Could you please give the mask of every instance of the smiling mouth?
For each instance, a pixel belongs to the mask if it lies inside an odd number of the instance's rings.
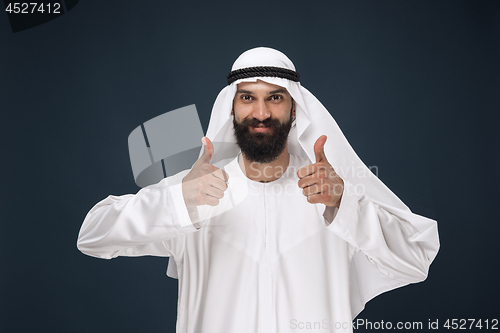
[[[270,129],[271,128],[267,127],[261,125],[259,126],[252,126],[253,131],[257,132],[262,133],[269,131]]]

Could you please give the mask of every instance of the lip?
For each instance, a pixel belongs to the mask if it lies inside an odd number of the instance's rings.
[[[269,131],[269,127],[252,127],[252,129],[256,132],[263,133]]]

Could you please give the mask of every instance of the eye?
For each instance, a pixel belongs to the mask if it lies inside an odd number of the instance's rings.
[[[252,96],[248,95],[241,95],[240,98],[245,101],[250,101],[252,98]]]
[[[273,101],[278,101],[283,100],[283,96],[281,95],[273,95],[268,98]]]

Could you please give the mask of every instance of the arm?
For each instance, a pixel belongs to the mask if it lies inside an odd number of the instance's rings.
[[[186,170],[175,175],[164,179],[157,184],[149,186],[139,191],[136,195],[110,196],[100,202],[90,210],[85,219],[78,237],[77,246],[80,251],[91,256],[108,259],[120,256],[136,256],[145,255],[170,256],[174,250],[169,240],[179,236],[197,231],[199,227],[198,222],[196,228],[193,222],[197,222],[197,206],[204,205],[217,206],[226,189],[228,176],[226,172],[209,164],[214,151],[212,143],[208,138],[204,137],[202,141],[205,148],[203,153],[190,170]]]
[[[364,253],[368,261],[375,265],[384,276],[405,283],[419,282],[426,278],[430,264],[437,253],[439,246],[436,222],[413,213],[408,209],[399,209],[372,199],[364,195],[357,195],[354,187],[340,178],[328,161],[324,151],[326,136],[322,135],[317,139],[314,148],[316,163],[300,168],[297,174],[300,179],[298,183],[308,201],[313,204],[323,204],[327,205],[324,215],[328,229],[347,242],[350,246],[350,253],[351,259],[355,255],[359,258],[358,250]],[[370,267],[363,266],[369,270]]]
[[[329,230],[349,243],[357,251],[362,251],[371,263],[375,265],[381,273],[392,279],[408,283],[422,282],[427,276],[429,267],[439,248],[439,243],[436,222],[421,216],[412,213],[408,210],[398,209],[373,200],[365,196],[357,195],[352,185],[346,182],[343,195],[338,209],[334,207],[326,207],[324,216]]]
[[[182,196],[181,181],[187,170],[174,176],[166,178],[157,184],[142,189],[135,195],[109,196],[94,206],[87,215],[80,230],[77,243],[78,249],[85,254],[100,258],[109,259],[119,256],[134,256],[145,255],[170,256],[168,240],[196,230],[190,219]]]

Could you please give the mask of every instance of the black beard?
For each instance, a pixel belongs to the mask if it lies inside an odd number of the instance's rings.
[[[240,124],[233,118],[234,133],[237,143],[245,157],[252,162],[265,163],[269,163],[275,161],[283,151],[286,145],[289,133],[292,126],[292,115],[290,115],[290,119],[286,123],[281,123],[278,119],[268,118],[261,122],[257,119],[244,119]],[[250,133],[250,127],[258,126],[261,124],[270,129],[264,133]]]

